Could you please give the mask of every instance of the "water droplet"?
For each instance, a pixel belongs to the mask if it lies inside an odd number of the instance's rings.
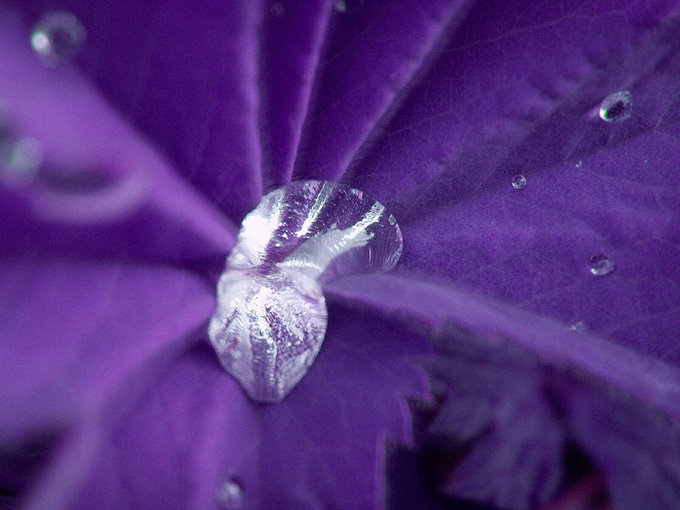
[[[628,91],[620,91],[608,95],[602,102],[599,111],[599,115],[601,119],[607,122],[619,122],[628,119],[632,113],[632,94]]]
[[[607,256],[603,254],[599,254],[591,257],[589,262],[590,264],[590,270],[593,275],[598,276],[605,276],[609,274],[614,270],[615,266],[614,261]]]
[[[43,15],[37,22],[31,34],[31,44],[34,50],[42,59],[45,64],[52,67],[57,65],[62,61],[71,59],[77,54],[86,38],[86,31],[84,27],[75,15],[66,11],[52,11]]]
[[[240,510],[243,506],[243,489],[238,480],[234,477],[228,477],[218,484],[215,494],[216,501],[221,508],[225,510]]]
[[[114,176],[101,169],[93,168],[67,168],[46,164],[40,170],[38,179],[43,186],[57,193],[74,195],[100,192],[116,185],[118,179]]]
[[[527,180],[525,176],[521,175],[516,175],[512,180],[512,184],[515,189],[519,189],[523,188],[527,184]]]
[[[344,13],[350,13],[358,11],[364,3],[364,0],[335,0],[334,5],[336,11]]]
[[[581,168],[583,164],[582,160],[578,160],[575,165],[576,168]]]
[[[0,179],[6,186],[17,187],[25,185],[32,181],[36,175],[42,159],[42,152],[40,144],[34,139],[30,137],[23,137],[15,138],[9,134],[5,136],[0,135]]]
[[[283,5],[279,2],[276,3],[271,6],[271,11],[274,16],[278,17],[282,17],[284,16],[286,11]]]
[[[217,290],[217,307],[210,322],[208,332],[223,367],[239,381],[251,398],[259,402],[280,402],[308,371],[322,345],[327,323],[327,311],[321,284],[339,276],[354,273],[392,270],[400,257],[403,243],[399,226],[383,205],[348,186],[319,181],[297,181],[269,193],[244,220],[236,245],[229,256]]]
[[[585,329],[585,323],[582,321],[578,321],[573,323],[570,325],[570,330],[575,332],[582,331]]]

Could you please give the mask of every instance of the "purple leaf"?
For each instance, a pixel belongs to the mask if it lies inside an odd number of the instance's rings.
[[[431,70],[385,130],[380,142],[358,167],[352,182],[386,204],[405,231],[404,265],[419,272],[457,282],[505,302],[565,322],[582,321],[595,332],[643,352],[678,361],[675,337],[680,328],[680,292],[658,292],[680,286],[678,235],[680,228],[680,208],[678,204],[677,137],[672,134],[678,119],[677,79],[680,74],[677,19],[664,17],[672,7],[660,1],[649,4],[574,4],[536,4],[527,10],[509,4],[503,9],[482,3],[472,10]],[[605,124],[595,113],[605,95],[629,87],[635,102],[633,117],[623,123]],[[589,258],[603,252],[616,262],[616,270],[604,279],[590,277]],[[519,173],[526,176],[528,184],[519,191],[510,182]]]
[[[393,2],[389,3],[365,2],[362,8],[351,14],[336,12],[331,20],[322,55],[325,59],[318,65],[312,104],[315,108],[308,113],[295,167],[295,177],[336,180],[345,172],[352,159],[361,156],[380,134],[379,130],[395,112],[415,82],[419,80],[440,49],[441,43],[455,27],[469,6],[466,0],[429,0],[425,2]],[[408,33],[408,37],[394,36]]]
[[[330,295],[370,307],[379,315],[408,318],[412,328],[426,331],[434,340],[436,357],[425,364],[439,403],[432,418],[418,435],[464,452],[461,459],[437,475],[446,479],[439,489],[448,494],[511,509],[534,508],[554,497],[562,481],[566,443],[578,444],[603,472],[616,508],[636,508],[644,499],[649,508],[671,508],[680,504],[680,456],[680,408],[680,374],[676,368],[594,336],[576,332],[560,324],[478,298],[472,298],[469,293],[392,275],[343,278],[329,286]],[[633,486],[636,496],[630,499]]]
[[[337,12],[330,1],[192,3],[179,0],[116,3],[43,0],[20,6],[27,24],[49,9],[73,9],[90,34],[76,65],[45,70],[28,48],[28,30],[13,13],[0,18],[0,58],[14,71],[0,74],[0,95],[7,100],[12,131],[45,144],[46,164],[37,179],[49,192],[31,187],[0,191],[2,253],[7,275],[0,334],[7,408],[0,431],[3,448],[67,429],[26,503],[30,508],[215,507],[218,484],[229,478],[248,508],[357,508],[395,506],[386,476],[397,476],[388,448],[401,441],[410,451],[443,445],[434,483],[411,486],[410,496],[438,502],[463,496],[507,508],[530,508],[547,501],[564,488],[566,446],[574,443],[602,475],[615,509],[679,506],[680,356],[680,234],[678,158],[679,77],[677,2],[506,2],[366,2],[355,12]],[[292,177],[341,179],[381,200],[400,222],[406,243],[400,275],[348,277],[326,286],[330,321],[324,348],[307,376],[280,406],[260,406],[249,402],[206,345],[186,347],[213,306],[201,277],[214,278],[215,263],[232,247],[234,225],[259,199],[263,189],[287,182]],[[608,123],[598,118],[599,103],[612,92],[629,90],[634,100],[630,119]],[[432,408],[428,423],[416,422],[417,444],[412,444],[405,395],[419,396]],[[194,269],[196,276],[163,266],[139,267],[109,261],[130,258]],[[591,273],[591,258],[606,255],[615,269],[603,277]],[[106,193],[140,176],[149,185],[137,193]],[[416,360],[427,356],[436,351],[424,365],[436,400],[428,399]],[[179,180],[161,152],[204,197]],[[96,84],[124,122],[82,78]],[[126,123],[131,123],[157,147],[152,151]],[[527,179],[520,190],[511,184],[517,175]],[[15,458],[0,449],[0,466]]]
[[[3,315],[0,325],[0,358],[4,362],[0,374],[0,398],[5,406],[0,419],[0,440],[5,444],[17,443],[34,434],[51,434],[56,428],[67,428],[118,390],[120,384],[139,372],[154,373],[168,355],[182,348],[198,328],[202,328],[214,305],[214,300],[205,282],[195,276],[168,268],[52,261],[25,260],[2,263],[3,284],[0,294],[0,305]]]
[[[16,14],[3,7],[0,25],[0,58],[12,73],[0,73],[0,96],[3,108],[0,114],[0,125],[8,122],[12,137],[29,137],[39,141],[44,161],[33,182],[16,189],[0,187],[0,207],[4,220],[0,226],[0,235],[11,242],[2,242],[0,254],[13,257],[26,254],[138,258],[179,261],[222,257],[233,243],[232,227],[200,196],[177,177],[173,169],[139,137],[82,77],[79,72],[68,66],[51,69],[45,68],[28,45],[28,30]]]
[[[385,439],[408,441],[410,437],[408,414],[403,395],[423,396],[425,387],[422,372],[411,363],[414,358],[428,353],[425,339],[382,321],[375,321],[348,306],[331,306],[332,318],[324,345],[311,371],[282,405],[253,405],[231,377],[225,375],[208,346],[197,346],[184,355],[140,398],[130,397],[124,384],[121,393],[75,434],[37,488],[31,508],[87,508],[96,497],[100,508],[145,508],[156,504],[167,508],[216,508],[215,491],[222,478],[235,477],[243,489],[245,508],[360,508],[381,503]]]
[[[234,219],[238,220],[256,205],[261,194],[260,153],[257,129],[257,61],[259,2],[211,2],[203,4],[188,1],[116,2],[111,4],[78,0],[58,1],[49,0],[28,9],[32,19],[50,9],[66,9],[74,12],[89,30],[90,36],[80,60],[81,67],[112,101],[123,115],[141,129],[181,170],[186,178],[197,186]]]

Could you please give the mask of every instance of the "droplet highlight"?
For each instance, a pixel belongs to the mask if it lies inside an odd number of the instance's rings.
[[[85,28],[74,14],[66,11],[52,11],[45,14],[37,21],[31,34],[31,45],[33,49],[47,66],[54,67],[64,61],[69,60],[76,56],[87,36]]]
[[[36,176],[42,160],[42,150],[38,141],[30,137],[15,137],[8,133],[4,137],[2,132],[0,132],[0,179],[5,186],[12,187],[20,187],[28,184],[34,180]]]
[[[285,15],[286,11],[283,5],[279,2],[272,4],[271,10],[272,14],[277,17],[282,17]]]
[[[220,508],[227,510],[239,510],[243,508],[244,501],[243,488],[237,479],[233,477],[228,477],[219,483],[216,489],[215,494],[216,501]]]
[[[590,269],[591,273],[596,276],[605,276],[609,274],[613,271],[615,267],[615,263],[611,258],[604,254],[599,254],[591,257],[589,261]]]
[[[576,168],[581,168],[583,164],[582,160],[578,160],[575,165]]]
[[[383,205],[368,198],[360,191],[344,185],[320,181],[298,181],[269,193],[244,220],[236,245],[228,257],[226,267],[218,282],[217,307],[209,324],[208,334],[224,369],[238,380],[251,398],[259,402],[280,402],[308,372],[321,347],[327,326],[327,310],[322,288],[323,284],[342,275],[390,270],[395,266],[401,254],[403,242],[399,226]]]
[[[362,6],[365,0],[335,0],[334,5],[336,11],[343,13],[350,13],[358,11]]]
[[[629,91],[620,91],[608,95],[602,102],[599,111],[599,115],[601,119],[607,122],[619,122],[627,120],[631,116],[633,107],[632,96]]]
[[[516,175],[512,180],[512,186],[516,189],[521,189],[526,186],[527,182],[527,180],[525,176],[521,175]]]
[[[585,323],[582,321],[579,321],[572,323],[569,327],[571,331],[577,332],[585,330]]]

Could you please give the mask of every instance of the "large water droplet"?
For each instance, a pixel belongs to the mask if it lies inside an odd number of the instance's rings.
[[[335,0],[334,5],[336,11],[344,13],[350,13],[358,11],[362,6],[365,0]]]
[[[512,186],[516,189],[520,189],[524,187],[527,183],[527,180],[525,176],[521,175],[516,175],[512,180]]]
[[[233,477],[228,477],[218,484],[215,493],[215,497],[218,504],[223,510],[239,510],[243,508],[243,490],[241,484]]]
[[[614,270],[615,264],[613,260],[606,255],[602,254],[598,254],[591,257],[589,262],[590,264],[590,270],[593,275],[598,276],[605,276],[609,274]]]
[[[57,65],[61,62],[72,58],[77,54],[86,38],[86,31],[84,27],[75,15],[66,11],[52,11],[45,14],[37,21],[31,35],[31,44],[34,50],[42,59],[45,64],[52,67]]]
[[[608,95],[602,102],[599,111],[599,115],[601,119],[607,122],[619,122],[628,119],[632,113],[632,94],[628,91],[620,91]]]
[[[383,205],[368,198],[360,191],[343,185],[319,181],[298,181],[269,193],[244,220],[236,245],[227,259],[227,266],[218,283],[217,296],[218,304],[209,325],[209,336],[225,370],[237,378],[252,399],[262,402],[277,402],[283,399],[308,371],[320,348],[326,331],[327,312],[321,284],[345,274],[390,270],[396,265],[402,250],[402,236],[395,219],[387,213]]]

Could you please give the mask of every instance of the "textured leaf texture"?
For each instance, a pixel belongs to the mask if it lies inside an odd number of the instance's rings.
[[[563,508],[585,486],[569,460],[575,453],[606,489],[607,504],[615,510],[680,508],[680,129],[680,4],[669,0],[486,2],[467,0],[152,1],[19,0],[0,4],[0,136],[29,137],[42,146],[43,163],[32,182],[9,186],[0,172],[0,392],[0,501],[33,509],[140,508],[348,509],[385,508]],[[250,402],[235,381],[222,370],[204,335],[218,272],[233,243],[238,223],[266,191],[295,179],[341,180],[383,202],[403,227],[404,249],[401,266],[394,275],[353,275],[326,285],[329,321],[326,341],[309,373],[282,404],[265,406]],[[29,46],[30,26],[48,10],[72,10],[89,33],[77,57],[54,68],[45,67]],[[630,119],[610,123],[598,118],[599,105],[608,94],[628,90],[633,98]],[[591,257],[608,256],[614,271],[599,277],[591,272]],[[225,479],[236,500],[219,502]],[[511,184],[516,175],[527,180],[519,190]]]

